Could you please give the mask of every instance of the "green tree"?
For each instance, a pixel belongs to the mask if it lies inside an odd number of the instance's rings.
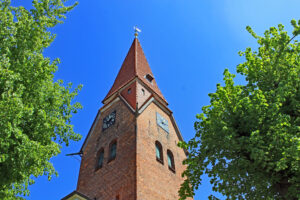
[[[207,174],[210,179],[213,191],[219,192],[229,199],[265,199],[269,200],[274,199],[295,200],[300,199],[300,93],[300,43],[293,39],[300,34],[300,21],[291,20],[294,29],[291,38],[280,23],[277,28],[272,27],[265,32],[263,37],[254,33],[251,28],[247,27],[248,32],[256,39],[259,46],[257,52],[248,48],[243,52],[239,52],[240,56],[245,56],[245,62],[237,66],[237,72],[245,77],[246,85],[235,85],[233,80],[235,76],[226,69],[224,73],[224,86],[217,84],[216,92],[209,94],[211,104],[202,108],[202,113],[197,115],[197,120],[194,125],[196,132],[196,136],[187,143],[181,143],[180,146],[190,152],[185,163],[189,165],[183,174],[187,179],[182,185],[179,192],[182,199],[192,196],[201,183],[203,174]],[[210,199],[218,199],[211,194]]]
[[[56,36],[50,32],[50,29],[60,23],[62,23],[66,13],[72,9],[75,5],[65,6],[65,0],[32,0],[33,8],[27,11],[23,6],[15,7],[12,6],[10,0],[0,0],[0,135],[0,199],[22,199],[16,196],[28,195],[29,193],[27,186],[35,182],[32,178],[45,175],[50,179],[56,172],[49,160],[60,152],[61,144],[68,144],[70,140],[79,140],[81,136],[73,132],[73,127],[70,123],[71,116],[82,106],[78,103],[73,103],[73,100],[81,86],[73,89],[70,83],[66,87],[61,80],[57,81],[53,80],[54,76],[59,60],[57,59],[53,61],[43,56],[44,49],[50,45]]]

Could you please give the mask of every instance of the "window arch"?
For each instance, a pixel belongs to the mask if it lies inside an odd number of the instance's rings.
[[[156,141],[155,143],[156,155],[156,160],[163,164],[163,151],[162,146],[160,142]]]
[[[117,140],[114,140],[110,143],[109,148],[109,157],[108,162],[109,162],[115,159],[116,158],[117,148]]]
[[[175,172],[175,165],[173,153],[169,150],[167,150],[167,156],[168,162],[168,166],[171,171]]]
[[[102,167],[103,166],[104,154],[104,149],[102,148],[98,151],[97,155],[96,166],[96,170]]]

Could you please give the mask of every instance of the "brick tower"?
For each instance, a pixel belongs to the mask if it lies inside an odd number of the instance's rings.
[[[185,168],[181,162],[186,158],[186,154],[181,148],[177,147],[177,142],[183,140],[167,102],[159,89],[139,42],[137,38],[135,38],[124,61],[112,87],[102,102],[104,104],[99,110],[97,115],[81,149],[82,158],[76,192],[75,191],[61,200],[174,200],[178,199],[178,190],[183,180],[181,174]]]

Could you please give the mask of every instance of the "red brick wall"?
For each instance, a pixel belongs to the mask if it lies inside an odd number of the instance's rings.
[[[151,103],[137,119],[137,200],[174,200],[178,199],[178,191],[183,180],[181,174],[186,167],[182,165],[182,161],[186,158],[184,151],[176,145],[179,141],[174,128],[172,125],[170,117],[165,113],[155,104]],[[157,125],[156,120],[156,111],[168,121],[169,129],[169,134]],[[164,164],[162,164],[156,160],[155,145],[156,140],[162,144],[163,150],[163,156]],[[168,149],[172,151],[174,157],[175,167],[175,174],[168,168],[167,153]]]
[[[178,192],[180,185],[183,181],[181,174],[185,168],[182,163],[186,156],[183,150],[177,147],[178,138],[169,116],[160,109],[156,104],[152,103],[136,118],[134,114],[121,99],[102,113],[90,138],[84,150],[81,164],[77,190],[92,199],[96,197],[99,200],[113,200],[118,194],[121,200],[174,200],[178,199]],[[114,125],[102,132],[102,124],[103,118],[116,109],[116,121]],[[116,159],[108,163],[109,143],[117,138],[117,154]],[[164,118],[168,120],[169,130],[169,134],[157,125],[156,120],[156,112],[159,112]],[[156,140],[162,143],[164,164],[162,164],[156,160],[155,145]],[[97,159],[97,153],[103,147],[105,151],[103,167],[95,171]],[[171,150],[174,156],[175,168],[175,173],[168,168],[167,153],[167,149]],[[134,127],[137,123],[137,129]]]
[[[115,103],[107,110],[102,113],[96,126],[84,150],[82,158],[79,177],[78,181],[77,190],[82,193],[93,199],[96,197],[99,200],[113,200],[118,194],[121,199],[135,199],[136,177],[136,145],[135,122],[135,116],[121,100]],[[103,118],[116,109],[116,119],[115,124],[102,132],[102,124]],[[108,162],[109,143],[116,138],[117,140],[117,154],[115,160]],[[95,168],[97,160],[97,153],[100,148],[104,148],[104,160],[102,168],[95,171]]]

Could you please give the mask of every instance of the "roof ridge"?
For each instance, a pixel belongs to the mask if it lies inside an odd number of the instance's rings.
[[[137,43],[139,42],[137,38],[134,39],[135,46],[133,47],[135,48],[134,51],[135,49],[134,53],[135,59],[134,68],[135,72],[135,76],[137,76],[137,56],[138,58],[137,53]]]

